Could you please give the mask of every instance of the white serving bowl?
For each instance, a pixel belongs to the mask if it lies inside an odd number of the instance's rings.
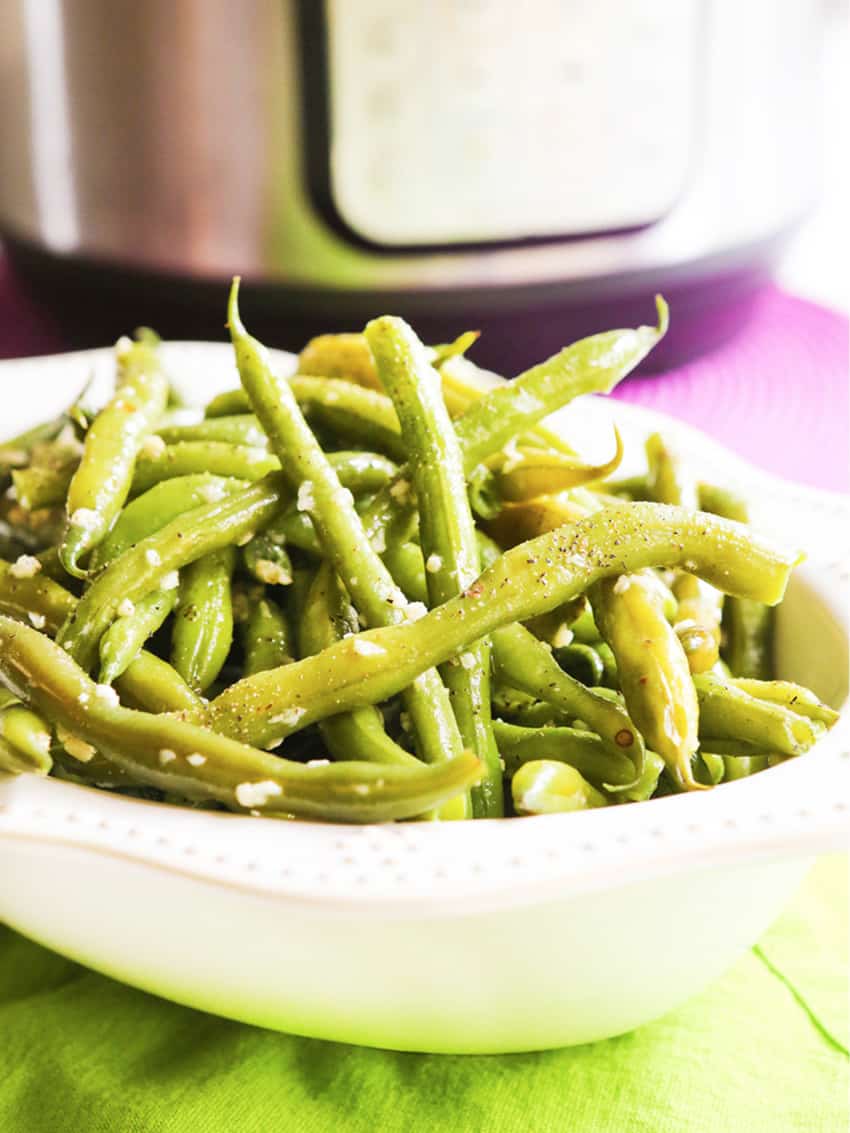
[[[786,902],[814,854],[846,846],[850,729],[842,720],[811,754],[761,774],[705,792],[596,811],[506,821],[361,827],[279,822],[144,803],[38,776],[0,777],[0,918],[24,934],[94,969],[177,1002],[264,1026],[322,1038],[405,1050],[483,1053],[541,1049],[611,1037],[660,1016],[706,986],[758,938]],[[571,435],[590,438],[614,418],[633,452],[647,432],[660,428],[691,456],[703,475],[749,496],[757,527],[810,550],[810,562],[796,573],[778,618],[777,659],[780,675],[802,681],[838,708],[847,697],[848,503],[842,498],[786,484],[757,471],[701,434],[661,415],[588,398],[563,413]],[[14,420],[3,419],[3,433],[11,434],[58,408],[94,368],[99,382],[111,365],[108,351],[0,363],[3,388],[15,390]],[[228,346],[176,342],[165,347],[176,372],[205,397],[236,382]]]

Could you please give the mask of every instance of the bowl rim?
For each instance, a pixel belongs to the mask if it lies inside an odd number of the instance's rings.
[[[410,913],[445,906],[459,912],[509,898],[516,905],[562,894],[604,889],[678,871],[841,848],[846,844],[850,758],[850,720],[843,718],[809,755],[711,792],[670,796],[642,805],[527,818],[520,821],[486,820],[469,823],[393,823],[363,826],[309,822],[260,821],[249,816],[195,810],[115,796],[96,789],[32,775],[0,777],[0,849],[14,843],[40,844],[127,860],[210,884],[332,908],[368,905]],[[629,439],[660,428],[686,448],[723,483],[733,485],[757,504],[756,526],[768,533],[787,532],[789,516],[813,552],[796,576],[841,630],[846,653],[848,630],[847,604],[842,595],[850,576],[848,549],[836,547],[836,531],[848,534],[850,502],[845,496],[790,483],[754,467],[705,434],[662,413],[613,399],[589,398],[565,411],[608,423],[613,417]],[[111,364],[111,347],[0,363],[0,375],[16,370]],[[226,343],[171,342],[163,345],[177,366],[232,358]],[[272,351],[281,371],[292,370],[293,355]],[[820,786],[826,773],[834,785],[827,796]]]

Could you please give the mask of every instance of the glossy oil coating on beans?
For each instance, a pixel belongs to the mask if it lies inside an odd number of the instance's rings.
[[[69,485],[66,503],[66,526],[60,545],[60,560],[70,574],[81,577],[86,573],[78,567],[79,560],[103,538],[128,495],[133,477],[134,462],[144,440],[165,408],[168,394],[168,383],[161,367],[156,342],[146,335],[139,342],[126,345],[119,354],[120,379],[116,396],[98,416],[87,432],[80,464]]]
[[[308,427],[288,386],[275,381],[265,349],[244,330],[238,312],[238,280],[231,289],[228,317],[242,383],[293,488],[297,489],[297,504],[310,516],[324,550],[346,587],[359,614],[371,625],[391,625],[407,618],[407,602],[365,534],[350,491],[343,489],[335,472]],[[457,755],[464,748],[447,692],[437,672],[425,665],[405,687],[406,707],[411,716],[421,756],[428,762],[437,762]]]
[[[38,632],[0,616],[0,679],[82,742],[92,745],[139,781],[193,798],[214,798],[232,809],[355,822],[383,821],[413,815],[468,788],[480,775],[480,763],[469,753],[436,766],[387,768],[358,762],[312,767],[277,757],[233,741],[214,732],[166,716],[127,710],[106,697],[65,652]]]
[[[300,726],[356,705],[380,701],[400,690],[427,667],[445,662],[472,642],[513,621],[522,621],[584,592],[598,579],[645,568],[687,565],[688,569],[728,592],[755,597],[772,604],[780,601],[797,556],[784,554],[736,524],[669,506],[643,503],[624,509],[604,509],[568,528],[559,529],[506,552],[461,595],[437,607],[421,619],[356,635],[371,646],[366,654],[355,649],[355,638],[343,640],[312,659],[237,682],[211,705],[211,723],[222,731],[263,743],[275,733],[268,719],[287,707],[303,709]]]
[[[481,569],[474,522],[468,499],[461,453],[442,395],[439,377],[430,366],[423,346],[405,321],[386,317],[368,323],[366,334],[381,382],[395,406],[406,448],[410,455],[414,487],[419,503],[419,529],[422,554],[434,567],[425,573],[430,604],[437,605],[457,595],[475,580]],[[490,642],[481,638],[442,672],[464,746],[478,754],[486,771],[472,799],[474,812],[481,817],[498,817],[503,813],[502,776],[490,718]]]
[[[659,434],[648,438],[637,474],[613,480],[625,447],[613,419],[614,456],[597,465],[578,457],[582,439],[546,418],[580,394],[611,389],[666,332],[667,306],[658,300],[658,326],[607,332],[577,342],[508,383],[466,358],[479,336],[470,331],[443,345],[425,347],[401,318],[378,316],[360,334],[326,335],[306,347],[291,378],[241,323],[236,279],[227,319],[241,385],[192,410],[167,385],[153,334],[117,343],[114,395],[99,414],[84,398],[58,417],[0,446],[0,774],[47,774],[93,789],[256,816],[361,822],[557,815],[571,823],[570,812],[642,802],[685,790],[711,790],[806,754],[836,721],[835,711],[802,685],[770,679],[772,613],[798,557],[767,544],[749,529],[747,501],[703,479],[700,464]],[[79,494],[97,466],[105,491],[87,511]]]

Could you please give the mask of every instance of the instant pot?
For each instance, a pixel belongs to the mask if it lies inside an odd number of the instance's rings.
[[[740,322],[779,249],[814,195],[817,143],[814,137],[820,7],[817,0],[532,0],[240,0],[6,0],[0,7],[0,225],[14,260],[83,339],[145,321],[182,336],[222,329],[225,281],[235,272],[246,279],[245,313],[277,343],[296,347],[317,330],[355,328],[379,311],[402,313],[433,341],[474,325],[487,328],[475,358],[507,368],[538,357],[572,337],[620,322],[652,320],[651,293],[664,290],[674,311],[670,339],[653,357],[658,363],[711,344]]]

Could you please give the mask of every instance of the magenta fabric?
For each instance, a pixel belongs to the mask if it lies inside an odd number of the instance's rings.
[[[651,376],[630,378],[616,392],[615,397],[672,415],[701,428],[750,461],[778,475],[822,488],[845,491],[850,487],[850,385],[848,381],[848,322],[845,316],[787,294],[777,288],[765,288],[745,329],[723,346],[679,368]],[[24,294],[0,253],[0,358],[59,352],[65,344],[49,313]]]
[[[664,373],[628,380],[614,393],[617,398],[655,410],[663,411],[702,429],[750,461],[782,477],[826,489],[846,491],[850,488],[850,375],[848,371],[848,322],[847,317],[770,287],[759,298],[752,320],[732,341],[686,365]]]

